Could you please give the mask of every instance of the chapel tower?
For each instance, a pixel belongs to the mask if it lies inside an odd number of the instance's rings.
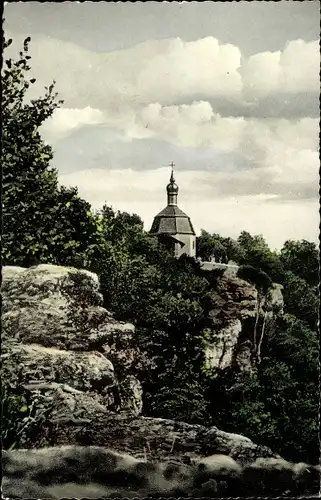
[[[196,237],[194,229],[190,219],[177,205],[177,201],[179,188],[175,181],[174,174],[174,165],[172,161],[171,166],[171,172],[170,181],[166,188],[167,192],[167,206],[159,213],[154,218],[150,233],[151,235],[155,235],[166,246],[173,256],[179,257],[183,254],[186,254],[191,257],[196,257]]]

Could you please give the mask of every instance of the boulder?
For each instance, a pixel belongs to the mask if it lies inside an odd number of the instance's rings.
[[[177,462],[160,460],[138,459],[128,454],[118,452],[108,447],[95,447],[63,446],[31,450],[15,450],[3,452],[2,457],[3,474],[2,491],[4,497],[37,498],[89,498],[106,497],[110,498],[155,497],[188,497],[193,498],[205,496],[212,497],[250,497],[259,495],[268,497],[285,496],[310,496],[318,494],[318,482],[316,478],[320,471],[320,466],[303,468],[301,464],[292,464],[281,459],[261,458],[244,466],[226,455],[214,455],[199,459],[188,465]],[[309,472],[298,487],[298,481],[304,470]]]
[[[37,265],[28,269],[9,267],[4,267],[2,271],[3,320],[3,329],[6,339],[27,343],[35,343],[48,347],[76,350],[93,350],[107,343],[109,337],[116,332],[124,333],[134,331],[133,325],[115,321],[110,312],[101,307],[102,297],[99,291],[99,283],[97,275],[84,270],[51,265]],[[79,273],[80,279],[78,284],[81,289],[81,297],[69,295],[73,287],[68,287],[69,273]],[[78,305],[78,316],[83,313],[83,324],[81,324],[78,317],[71,317],[76,311]],[[82,298],[86,300],[85,308],[80,302]]]
[[[130,453],[137,458],[149,458],[153,460],[166,460],[170,458],[188,464],[193,460],[206,455],[221,454],[227,455],[241,463],[254,460],[259,457],[280,457],[267,447],[257,445],[248,438],[237,434],[224,432],[213,426],[209,427],[166,419],[140,416],[135,418],[129,418],[124,414],[111,414],[101,419],[94,419],[88,426],[74,425],[65,430],[61,438],[61,429],[52,430],[51,435],[53,442],[62,444],[66,438],[69,444],[87,444],[95,446],[109,446],[120,452]]]
[[[56,414],[55,405],[59,399],[59,413],[61,421],[79,421],[78,406],[83,408],[82,414],[89,414],[85,407],[92,409],[100,405],[106,409],[122,403],[122,410],[129,414],[138,415],[142,408],[142,397],[139,381],[131,374],[130,383],[126,382],[136,362],[136,353],[129,345],[135,330],[133,325],[115,320],[110,312],[102,307],[102,297],[99,291],[99,281],[96,274],[83,270],[51,265],[38,265],[28,269],[6,265],[2,271],[2,292],[3,306],[2,325],[3,329],[2,346],[2,372],[3,380],[12,387],[22,386],[32,394],[39,393],[47,400],[46,408]],[[76,273],[77,280],[73,281],[72,275]],[[119,390],[123,396],[120,402]],[[88,415],[81,417],[88,420]]]

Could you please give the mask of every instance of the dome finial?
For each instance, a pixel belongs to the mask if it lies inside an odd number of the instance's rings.
[[[167,191],[168,205],[177,205],[177,201],[178,187],[176,183],[175,182],[174,173],[173,169],[175,165],[172,161],[170,164],[171,170],[171,175],[169,184],[167,186]]]
[[[173,183],[175,182],[174,173],[174,169],[175,163],[174,165],[173,160],[170,164],[171,169],[171,173],[170,182]]]

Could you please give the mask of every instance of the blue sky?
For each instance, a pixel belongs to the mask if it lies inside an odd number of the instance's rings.
[[[43,138],[52,145],[55,153],[53,163],[58,169],[61,183],[77,185],[81,195],[98,208],[105,202],[117,209],[139,213],[149,229],[153,217],[166,203],[165,187],[170,173],[169,162],[175,161],[177,182],[180,188],[178,203],[190,215],[196,228],[235,237],[244,229],[254,234],[263,234],[272,248],[280,248],[286,239],[317,239],[319,219],[318,215],[319,51],[319,2],[274,2],[130,3],[84,2],[43,3],[19,2],[5,5],[5,30],[14,40],[11,53],[18,52],[24,37],[31,36],[30,50],[32,71],[37,81],[29,97],[41,96],[45,87],[55,78],[57,91],[65,103],[42,128]]]

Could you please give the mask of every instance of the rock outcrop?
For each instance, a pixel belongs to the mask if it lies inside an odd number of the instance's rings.
[[[37,450],[20,450],[4,452],[2,458],[3,471],[2,492],[4,497],[37,498],[94,498],[107,497],[111,498],[138,497],[211,497],[254,497],[258,495],[267,497],[292,496],[312,496],[318,493],[318,477],[320,473],[320,467],[312,467],[305,464],[292,464],[281,459],[263,458],[242,465],[230,457],[219,454],[196,460],[187,465],[170,459],[166,461],[155,461],[138,459],[123,453],[118,453],[109,448],[64,446]]]
[[[99,292],[99,282],[96,275],[87,271],[80,271],[75,291],[70,276],[74,269],[50,265],[39,265],[28,269],[16,267],[4,267],[2,273],[2,296],[3,300],[2,321],[2,365],[3,377],[13,386],[22,386],[33,394],[43,396],[48,408],[53,407],[52,411],[59,414],[60,421],[88,421],[92,412],[106,413],[106,409],[115,403],[119,406],[118,382],[126,383],[127,400],[123,400],[123,408],[130,414],[138,415],[141,411],[142,403],[139,381],[130,376],[130,384],[126,379],[119,381],[114,369],[114,361],[123,367],[125,375],[135,360],[130,348],[126,349],[129,340],[134,333],[133,325],[115,321],[110,313],[101,306],[102,298]],[[119,338],[123,349],[117,349],[114,344],[115,337]],[[59,418],[56,414],[54,421]]]
[[[206,367],[220,370],[231,367],[245,373],[251,373],[253,368],[251,358],[251,349],[252,337],[257,309],[257,301],[258,293],[255,287],[249,283],[237,277],[234,268],[232,273],[228,268],[217,282],[217,286],[211,294],[212,307],[208,315],[206,332],[208,337],[206,352]],[[268,294],[261,302],[259,316],[262,323],[266,323],[272,319],[274,314],[283,312],[283,305],[282,286],[274,283]]]

